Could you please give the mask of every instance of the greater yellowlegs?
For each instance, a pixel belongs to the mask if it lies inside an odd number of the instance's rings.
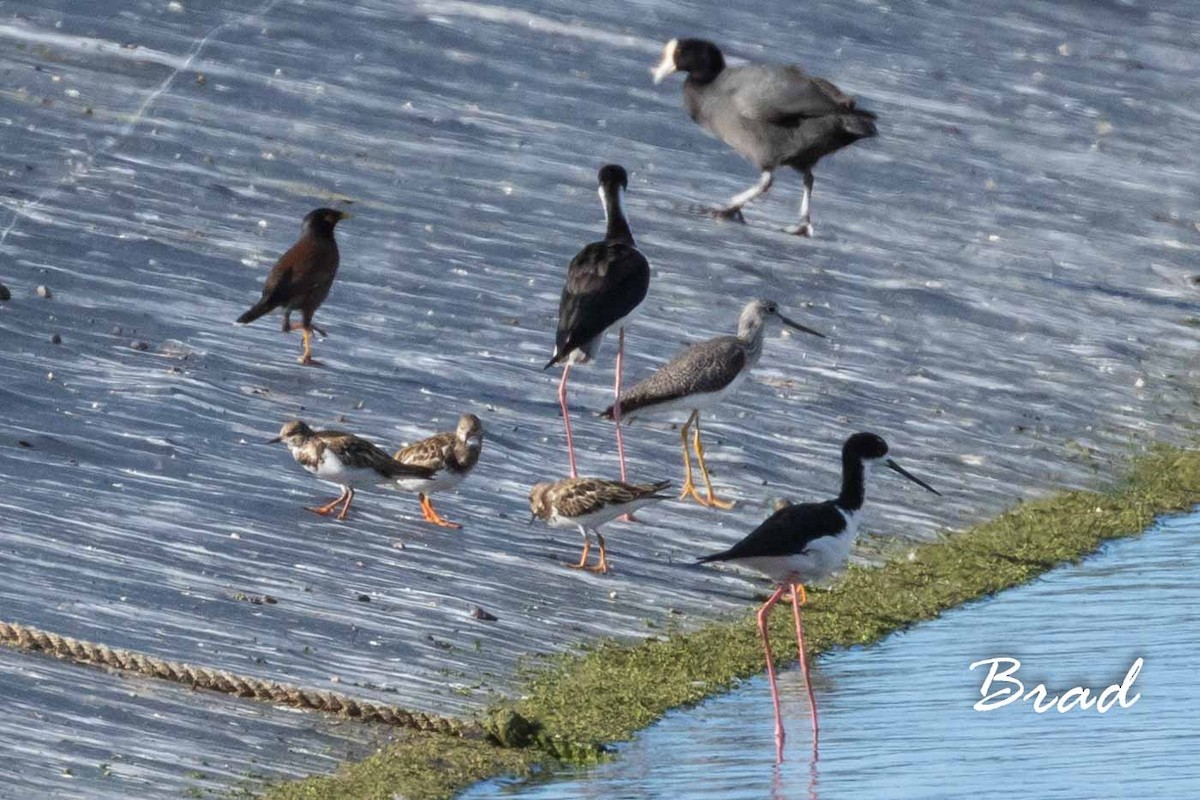
[[[298,358],[300,364],[313,365],[320,364],[311,357],[311,332],[316,329],[323,337],[325,332],[313,325],[313,315],[329,294],[339,266],[339,250],[333,233],[338,222],[350,217],[349,213],[329,208],[319,208],[304,216],[301,235],[298,241],[280,257],[265,281],[260,300],[236,320],[238,324],[247,324],[278,308],[283,310],[282,329],[285,333],[294,329],[289,317],[294,309],[302,313],[300,329],[303,337],[303,354]]]
[[[623,199],[628,180],[625,169],[616,165],[605,165],[599,172],[599,193],[603,204],[607,225],[604,241],[587,244],[570,263],[560,302],[555,350],[545,369],[560,363],[564,364],[558,392],[566,433],[571,477],[578,475],[573,448],[566,393],[569,372],[573,364],[590,362],[597,356],[606,333],[614,326],[618,331],[618,347],[616,361],[614,395],[618,402],[613,404],[621,480],[627,478],[623,442],[619,423],[624,331],[624,322],[646,296],[650,279],[649,263],[636,247],[625,213]]]
[[[680,499],[690,497],[707,506],[728,509],[735,504],[715,498],[704,458],[699,419],[701,410],[715,404],[736,391],[761,356],[767,321],[776,320],[799,331],[824,338],[822,334],[781,315],[777,302],[767,299],[757,299],[747,304],[740,314],[737,336],[721,336],[689,346],[649,377],[639,382],[620,398],[621,413],[626,422],[648,415],[667,417],[686,411],[691,411],[681,430],[685,480]],[[694,485],[687,432],[694,427],[692,444],[707,493],[706,497],[701,496]],[[602,416],[616,418],[617,409],[615,404],[602,412]]]
[[[480,457],[483,441],[483,428],[480,419],[472,414],[461,414],[455,431],[439,433],[405,447],[396,452],[395,459],[403,464],[426,468],[434,471],[432,477],[426,480],[408,477],[399,479],[398,483],[410,491],[417,491],[425,520],[439,526],[460,529],[462,525],[443,519],[433,508],[428,495],[457,487],[475,466]]]
[[[403,477],[427,480],[433,477],[433,470],[424,467],[402,464],[374,444],[353,434],[332,430],[316,431],[300,419],[284,423],[278,436],[270,439],[269,443],[284,442],[297,462],[305,469],[319,478],[340,485],[342,492],[339,497],[323,506],[306,509],[321,515],[329,515],[341,503],[342,507],[336,518],[345,519],[354,497],[356,487],[389,483]]]
[[[773,660],[767,630],[767,619],[770,610],[790,587],[801,665],[809,700],[814,749],[818,740],[818,726],[815,700],[809,678],[800,607],[807,600],[803,584],[825,580],[845,564],[857,534],[865,496],[866,480],[873,467],[880,462],[934,494],[940,493],[886,457],[889,447],[879,435],[861,431],[849,437],[842,447],[842,487],[837,498],[826,502],[791,505],[779,509],[742,540],[725,551],[700,558],[699,563],[723,561],[748,567],[764,574],[780,585],[758,611],[758,625],[763,641],[775,717],[775,735],[778,759],[782,759],[784,735]]]
[[[576,478],[540,483],[532,488],[529,498],[532,520],[538,517],[553,527],[566,528],[577,527],[584,539],[584,547],[579,563],[566,566],[602,573],[608,573],[605,540],[597,528],[604,523],[632,513],[643,505],[670,498],[658,493],[670,485],[670,480],[648,484],[633,484],[596,478]],[[598,563],[591,568],[586,565],[591,546],[589,532],[595,532],[600,552]]]
[[[691,118],[755,165],[762,173],[756,185],[730,199],[726,205],[711,211],[715,216],[742,221],[742,207],[769,191],[775,169],[788,165],[803,175],[803,189],[798,224],[785,229],[789,232],[811,237],[814,231],[810,216],[813,170],[818,160],[858,140],[876,135],[875,114],[856,107],[856,99],[825,79],[808,75],[797,66],[750,64],[726,67],[722,52],[711,42],[697,39],[673,39],[665,46],[660,63],[651,71],[656,84],[678,70],[689,74],[683,85],[684,104]]]

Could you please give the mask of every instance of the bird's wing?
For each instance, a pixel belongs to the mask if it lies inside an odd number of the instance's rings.
[[[760,557],[785,556],[803,552],[811,542],[822,537],[835,535],[845,529],[846,521],[832,500],[821,503],[811,503],[787,506],[775,512],[747,536],[727,550],[701,558],[701,562],[733,560]]]
[[[264,284],[263,299],[269,298],[276,304],[282,304],[290,299],[309,294],[332,282],[334,275],[327,267],[331,263],[336,267],[336,261],[329,261],[337,256],[330,252],[330,246],[337,247],[332,241],[305,235],[280,257]]]
[[[716,392],[726,387],[746,367],[746,351],[735,336],[722,336],[692,345],[678,354],[649,377],[634,385],[621,399],[622,410],[630,412],[693,394]]]
[[[665,487],[665,483],[641,485],[634,485],[594,478],[579,478],[566,480],[560,484],[553,501],[560,515],[570,517],[578,517],[593,513],[608,506],[624,504],[653,495]]]
[[[731,75],[731,94],[734,106],[742,116],[764,122],[780,124],[794,123],[804,119],[824,116],[854,109],[855,98],[844,93],[828,80],[808,76],[797,66],[749,65],[736,68]]]
[[[404,464],[437,470],[445,468],[453,456],[455,437],[455,433],[439,433],[423,440],[413,443],[402,449],[395,454],[395,459]]]
[[[587,343],[634,310],[643,300],[648,289],[650,275],[648,262],[635,247],[622,242],[598,242],[586,246],[570,263],[560,302],[554,362],[562,360],[574,349]]]
[[[434,470],[424,466],[410,465],[399,462],[386,452],[372,443],[355,435],[332,431],[325,431],[320,434],[327,446],[334,447],[343,456],[343,462],[358,467],[372,469],[386,478],[410,477],[428,478],[433,475]]]

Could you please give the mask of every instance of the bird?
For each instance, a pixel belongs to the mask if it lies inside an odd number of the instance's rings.
[[[632,513],[642,506],[669,498],[659,493],[670,486],[671,481],[662,481],[646,484],[635,484],[590,477],[574,477],[552,482],[541,482],[532,487],[529,497],[529,502],[532,515],[530,521],[541,519],[552,527],[567,528],[576,527],[584,537],[583,551],[578,563],[565,565],[572,568],[604,573],[609,572],[605,540],[597,528],[604,523]],[[596,566],[588,566],[587,561],[591,547],[590,532],[596,533],[600,554]]]
[[[810,212],[814,167],[820,159],[858,140],[876,136],[875,113],[857,107],[857,100],[824,78],[809,76],[798,65],[750,64],[727,67],[721,50],[710,41],[687,38],[671,40],[665,45],[660,63],[651,70],[656,85],[678,70],[687,73],[683,86],[684,106],[692,119],[755,165],[761,171],[759,182],[709,212],[719,218],[745,221],[740,209],[772,188],[775,170],[782,166],[792,167],[804,176],[798,224],[784,229],[788,232],[811,237],[814,233]]]
[[[647,260],[637,248],[624,209],[624,195],[628,182],[627,172],[620,165],[610,164],[602,167],[598,174],[599,192],[607,221],[604,240],[586,245],[570,262],[560,301],[554,353],[543,369],[563,364],[558,396],[565,426],[571,478],[578,476],[566,398],[568,376],[572,365],[587,363],[597,358],[606,332],[615,327],[618,333],[614,388],[617,445],[621,479],[627,479],[624,449],[619,422],[625,321],[647,295],[650,279],[650,268]]]
[[[429,480],[405,477],[398,480],[404,487],[418,492],[424,519],[438,526],[459,529],[461,525],[442,518],[432,507],[429,494],[454,488],[465,479],[479,460],[483,442],[483,428],[478,416],[464,412],[460,417],[455,431],[439,433],[400,449],[394,455],[395,460],[403,464],[431,469],[435,472]]]
[[[842,448],[842,484],[838,497],[824,502],[786,505],[776,511],[747,536],[727,550],[702,557],[696,563],[727,562],[759,571],[779,585],[758,612],[757,619],[764,646],[775,717],[776,758],[781,761],[784,736],[773,661],[767,630],[768,612],[790,587],[801,664],[809,699],[814,752],[818,741],[818,726],[814,695],[809,680],[800,607],[807,599],[803,584],[825,580],[846,563],[859,528],[861,510],[864,503],[867,478],[880,463],[934,494],[941,496],[932,486],[908,472],[887,456],[889,447],[883,438],[872,432],[859,432],[847,437]]]
[[[633,386],[620,399],[622,419],[628,423],[642,416],[670,417],[679,412],[691,411],[681,430],[685,480],[679,499],[692,498],[703,505],[727,510],[734,506],[733,502],[720,500],[715,496],[705,462],[699,420],[701,410],[717,403],[735,392],[761,357],[767,322],[773,319],[804,333],[824,338],[823,334],[785,317],[774,300],[758,299],[749,302],[740,313],[737,336],[719,336],[687,347],[654,373]],[[694,484],[688,440],[689,430],[695,428],[692,443],[708,496],[701,496]],[[600,416],[615,418],[616,404],[602,411]]]
[[[325,332],[312,324],[314,314],[328,296],[339,266],[339,254],[334,232],[337,223],[350,217],[350,213],[330,208],[317,208],[303,218],[300,239],[277,260],[264,284],[261,299],[236,320],[237,324],[247,324],[277,309],[283,309],[282,330],[286,333],[294,329],[290,319],[292,311],[299,310],[303,316],[300,328],[303,338],[303,353],[297,360],[304,365],[320,365],[312,358],[311,341],[313,329],[325,337]]]
[[[356,487],[371,485],[388,484],[400,478],[433,480],[434,470],[428,467],[409,465],[397,461],[386,452],[365,439],[346,432],[330,430],[316,431],[302,420],[291,420],[283,425],[278,435],[267,443],[285,443],[295,460],[305,469],[319,478],[340,485],[342,492],[336,499],[322,506],[306,509],[322,516],[330,514],[342,503],[337,519],[344,520],[355,495]]]

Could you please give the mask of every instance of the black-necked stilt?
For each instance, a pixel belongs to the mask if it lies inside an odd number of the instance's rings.
[[[683,85],[684,104],[692,119],[755,165],[762,172],[757,184],[732,198],[725,206],[711,210],[716,217],[742,221],[742,207],[767,192],[772,187],[774,170],[787,165],[803,174],[803,188],[798,225],[787,228],[787,232],[807,236],[814,234],[810,211],[814,167],[820,159],[860,139],[876,136],[875,113],[856,108],[856,99],[825,79],[809,76],[796,66],[746,64],[727,68],[721,51],[711,42],[695,39],[674,39],[666,44],[660,63],[651,71],[656,84],[678,70],[689,74]]]
[[[279,258],[266,279],[260,300],[236,320],[237,324],[247,324],[278,308],[283,312],[282,330],[286,333],[294,329],[289,317],[294,309],[300,311],[302,316],[300,327],[303,339],[303,353],[297,360],[303,365],[320,365],[311,356],[311,336],[313,329],[325,336],[322,330],[313,325],[313,316],[329,294],[339,266],[339,250],[333,233],[337,223],[351,217],[349,213],[329,208],[319,208],[307,214],[303,219],[301,235],[297,242]]]
[[[572,364],[589,362],[597,356],[606,333],[613,327],[618,328],[618,348],[616,361],[614,396],[619,400],[621,392],[624,322],[645,297],[649,286],[650,270],[648,262],[637,248],[625,214],[623,199],[628,181],[626,171],[618,165],[605,165],[599,172],[599,193],[603,204],[607,225],[604,241],[589,244],[578,253],[568,267],[567,279],[561,296],[554,354],[544,368],[564,363],[558,394],[566,431],[571,477],[577,477],[577,471],[566,399],[568,375]],[[619,402],[615,404],[616,430],[621,479],[626,480],[626,468],[620,424]]]
[[[539,483],[531,489],[529,500],[532,517],[541,519],[552,527],[577,528],[584,537],[584,548],[579,563],[566,566],[603,573],[608,571],[605,540],[598,529],[601,524],[632,513],[644,505],[669,498],[658,493],[670,485],[670,481],[662,481],[649,484],[632,484],[596,478],[576,477],[553,482]],[[595,532],[600,552],[598,565],[592,567],[585,566],[591,546],[589,532]]]
[[[774,513],[745,538],[727,550],[700,558],[698,563],[724,561],[748,567],[765,574],[780,585],[758,611],[758,625],[763,641],[775,715],[775,733],[778,759],[782,759],[784,735],[772,656],[768,636],[767,623],[768,613],[790,586],[802,670],[808,694],[815,750],[819,735],[814,695],[809,679],[800,608],[806,600],[803,584],[826,579],[845,564],[858,531],[860,513],[865,497],[866,480],[873,467],[880,462],[934,494],[940,493],[886,457],[889,447],[879,435],[861,431],[849,437],[842,447],[842,487],[837,499],[824,502],[785,506]]]
[[[405,447],[396,452],[395,459],[404,464],[426,468],[434,471],[433,476],[425,481],[419,478],[404,478],[399,481],[408,491],[417,491],[425,520],[439,526],[460,529],[462,525],[445,520],[433,509],[429,496],[436,492],[452,489],[461,483],[478,462],[483,444],[483,428],[480,419],[472,414],[461,414],[455,431],[439,433]]]
[[[352,434],[333,430],[316,431],[301,420],[293,420],[284,424],[278,436],[268,440],[269,443],[284,442],[297,462],[305,469],[319,478],[339,485],[343,489],[339,497],[323,506],[306,509],[321,515],[329,515],[339,504],[343,504],[337,519],[345,519],[355,494],[356,487],[391,483],[399,479],[430,480],[435,472],[425,467],[404,465],[372,443]]]
[[[761,357],[767,321],[773,319],[797,330],[824,338],[821,334],[782,315],[776,301],[760,298],[747,304],[740,314],[737,336],[721,336],[689,346],[649,377],[639,382],[620,398],[620,413],[627,423],[641,416],[671,416],[680,412],[691,411],[681,431],[686,480],[680,498],[690,497],[707,506],[729,509],[735,504],[715,498],[705,462],[699,423],[700,411],[719,402],[737,389]],[[688,430],[694,426],[693,445],[708,497],[701,497],[694,484],[688,445]],[[603,416],[616,418],[618,409],[615,404],[602,412]]]

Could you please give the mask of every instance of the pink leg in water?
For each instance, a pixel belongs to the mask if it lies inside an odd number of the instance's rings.
[[[613,415],[616,431],[617,446],[620,466],[620,476],[622,483],[627,481],[626,463],[621,429],[620,406],[620,400],[622,383],[624,332],[623,325],[619,330],[618,337],[618,349],[616,358]],[[632,519],[632,515],[626,515],[626,519]]]
[[[801,614],[801,604],[806,602],[806,594],[801,584],[797,584],[793,587],[792,600],[801,667],[809,700],[811,721],[813,736],[813,746],[814,754],[816,753],[819,736],[817,712],[815,704],[815,698],[810,679],[806,651],[805,647]]]
[[[558,391],[558,397],[562,411],[566,434],[570,468],[570,476],[574,478],[578,477],[575,458],[573,450],[573,443],[567,403],[567,396],[566,391],[569,372],[571,367],[570,363],[565,363]]]
[[[781,763],[783,759],[783,750],[785,734],[782,722],[781,711],[776,680],[776,674],[769,642],[767,624],[770,610],[779,600],[785,591],[789,588],[786,582],[777,589],[763,605],[757,615],[759,629],[762,636],[766,658],[767,670],[775,717],[775,735],[777,763]]]

